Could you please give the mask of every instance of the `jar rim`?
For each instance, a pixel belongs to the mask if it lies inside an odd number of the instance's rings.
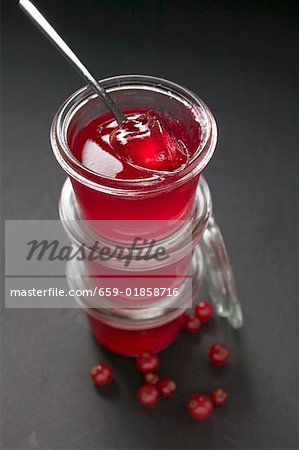
[[[168,255],[171,255],[171,263],[179,260],[189,254],[190,250],[195,248],[202,236],[205,230],[212,213],[212,203],[210,191],[207,182],[203,176],[201,176],[197,188],[193,208],[188,219],[184,220],[178,228],[169,235],[157,238],[152,248],[153,252],[161,246],[167,248]],[[95,221],[85,221],[80,219],[77,212],[75,195],[73,189],[69,180],[66,180],[62,189],[59,205],[59,214],[61,222],[68,236],[72,243],[79,247],[83,244],[87,254],[96,242],[106,247],[111,247],[112,252],[116,244],[127,246],[129,242],[114,242],[108,237],[102,236],[95,232],[93,228],[89,226],[89,222],[97,222]],[[145,268],[141,262],[135,261],[136,253],[138,256],[138,249],[132,251],[132,265],[127,268],[117,259],[113,258],[110,260],[100,264],[116,269],[129,272],[134,269],[134,271],[144,271]],[[148,271],[157,269],[157,264],[154,259],[151,261],[146,261],[146,270]],[[159,268],[166,266],[170,264],[170,259],[159,263]]]
[[[169,188],[169,180],[171,179],[172,184],[179,185],[186,182],[190,178],[195,176],[202,171],[211,158],[215,148],[217,139],[217,129],[215,120],[209,109],[202,100],[191,91],[172,82],[161,78],[144,75],[121,75],[100,80],[99,83],[110,93],[120,90],[129,89],[141,89],[155,91],[176,99],[187,106],[197,118],[204,117],[204,137],[185,168],[178,172],[160,175],[152,175],[146,178],[128,179],[118,179],[102,175],[87,168],[73,155],[67,141],[68,130],[72,119],[85,104],[97,97],[90,86],[86,86],[73,93],[62,105],[57,112],[53,120],[50,132],[50,141],[55,156],[58,162],[68,175],[85,185],[93,189],[121,195],[142,195],[153,192],[152,186],[156,186],[154,192]]]
[[[158,327],[171,321],[183,314],[190,306],[190,284],[186,283],[183,285],[179,296],[161,300],[152,304],[147,303],[134,306],[130,305],[112,303],[108,298],[101,297],[103,306],[93,304],[88,297],[80,296],[73,296],[76,303],[89,314],[106,324],[116,328],[132,330],[144,330]],[[194,265],[192,281],[192,300],[197,295],[202,285],[204,277],[204,265],[203,256],[200,247],[196,246],[191,263]],[[67,266],[66,273],[69,286],[79,292],[90,288],[90,282],[83,270],[82,274],[76,265],[75,261],[70,261]]]

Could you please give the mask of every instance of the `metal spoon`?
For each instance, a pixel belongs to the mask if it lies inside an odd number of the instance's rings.
[[[114,115],[118,124],[120,125],[127,119],[121,112],[106,90],[99,84],[84,65],[65,42],[39,11],[32,3],[30,0],[19,0],[19,5],[21,8],[50,41],[74,67],[87,82],[103,101],[106,106]],[[135,168],[149,173],[153,175],[161,176],[166,175],[173,175],[183,170],[187,166],[184,164],[177,169],[169,171],[165,170],[152,169],[137,165],[127,159],[126,160],[127,164]],[[189,156],[186,152],[187,161],[188,163]]]
[[[65,42],[38,10],[29,0],[19,0],[19,5],[21,8],[29,17],[34,23],[57,48],[65,57],[77,70],[80,74],[94,90],[103,101],[107,107],[114,115],[119,126],[126,118],[120,111],[110,96],[103,87],[99,85],[99,84],[84,65]]]

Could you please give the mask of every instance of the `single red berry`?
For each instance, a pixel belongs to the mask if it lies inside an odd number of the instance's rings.
[[[195,311],[194,309],[195,315],[200,321],[202,323],[209,321],[212,318],[213,314],[213,309],[212,305],[206,302],[203,301],[201,302],[195,306]]]
[[[156,386],[149,384],[145,384],[140,387],[137,392],[137,399],[140,404],[145,407],[152,407],[156,405],[159,401],[160,399],[160,395],[159,391]]]
[[[230,353],[229,349],[225,344],[217,343],[210,347],[209,352],[209,357],[211,362],[216,365],[222,365],[226,364],[229,358]]]
[[[93,381],[97,386],[103,386],[109,384],[112,379],[112,372],[111,368],[108,364],[104,363],[100,363],[92,368],[90,374]]]
[[[210,395],[210,398],[215,406],[220,406],[226,403],[228,397],[228,393],[224,390],[221,388],[215,388]]]
[[[149,372],[145,374],[144,378],[145,384],[150,384],[155,385],[157,384],[159,380],[159,376],[155,373],[153,373]]]
[[[159,390],[162,397],[167,398],[171,397],[175,394],[176,390],[176,383],[170,378],[161,378],[158,382],[157,386]]]
[[[160,363],[158,355],[154,353],[150,352],[144,352],[136,358],[136,367],[138,371],[144,374],[145,374],[149,372],[154,373],[156,372],[158,368]]]
[[[193,315],[184,314],[182,321],[182,325],[184,330],[189,333],[193,333],[197,332],[200,328],[201,324],[198,318]]]
[[[212,402],[208,396],[206,395],[201,394],[197,394],[192,396],[188,404],[188,411],[189,413],[194,419],[199,420],[204,420],[211,416],[213,412],[214,407]]]

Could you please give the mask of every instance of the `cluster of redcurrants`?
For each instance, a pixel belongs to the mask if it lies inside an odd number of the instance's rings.
[[[182,326],[184,330],[189,333],[196,333],[201,328],[201,324],[205,323],[212,319],[213,315],[213,309],[210,303],[202,301],[196,305],[192,314],[185,313],[182,318]]]
[[[160,378],[157,372],[160,365],[160,360],[157,354],[150,352],[144,352],[136,358],[135,363],[136,369],[143,375],[143,382],[137,392],[137,399],[140,404],[145,407],[153,407],[159,402],[161,398],[170,398],[176,393],[176,384],[174,380],[168,377]],[[195,420],[204,420],[211,416],[215,406],[220,406],[227,402],[228,393],[222,388],[215,388],[209,396],[204,394],[196,394],[192,396],[188,403],[188,412]],[[183,319],[183,329],[191,333],[198,331],[202,323],[206,322],[212,318],[213,314],[212,306],[209,303],[201,302],[196,306],[193,315],[184,314]],[[91,377],[94,383],[98,386],[103,386],[108,384],[112,379],[112,371],[110,366],[104,362],[91,369]],[[210,347],[208,354],[211,363],[220,366],[226,364],[229,358],[230,353],[227,346],[221,343],[217,343]]]

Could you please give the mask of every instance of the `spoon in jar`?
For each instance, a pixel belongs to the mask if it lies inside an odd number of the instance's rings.
[[[127,119],[121,112],[113,100],[104,88],[98,83],[94,77],[65,42],[34,5],[28,0],[19,0],[19,5],[21,8],[35,24],[73,66],[94,90],[102,100],[115,117],[119,125]]]
[[[123,115],[111,97],[107,92],[96,80],[85,66],[30,0],[19,0],[19,5],[21,8],[50,41],[62,54],[67,59],[98,95],[114,116],[119,126],[116,130],[113,148],[117,151],[119,157],[132,167],[158,176],[176,174],[185,168],[189,158],[188,151],[181,141],[175,139],[164,127],[162,131],[162,124],[157,117],[152,117],[151,112],[143,114],[142,120],[133,120]],[[150,157],[143,152],[146,146],[150,151]],[[145,137],[148,142],[141,142],[140,137]],[[140,129],[144,130],[140,135]],[[123,145],[124,142],[129,145]]]

